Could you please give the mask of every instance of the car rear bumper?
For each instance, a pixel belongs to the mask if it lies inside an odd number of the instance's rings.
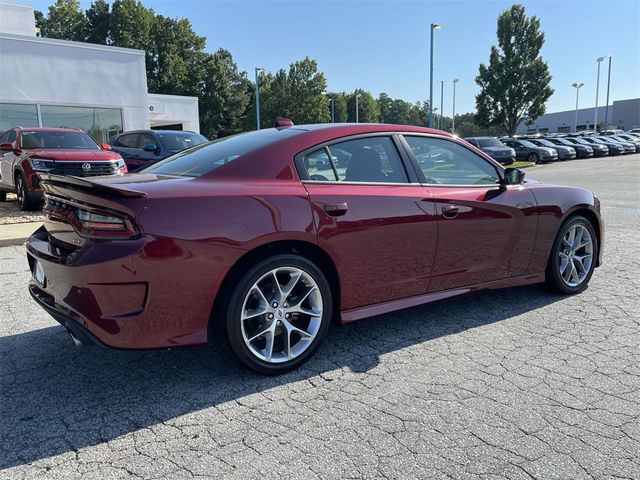
[[[29,286],[30,293],[40,305],[84,344],[97,344],[118,349],[139,349],[206,344],[207,330],[212,306],[222,269],[215,260],[208,260],[203,245],[198,243],[147,236],[134,240],[90,243],[70,253],[66,252],[50,239],[46,229],[42,227],[27,240],[27,256],[30,269],[33,274],[38,261],[44,273],[44,281],[40,283],[33,278]]]

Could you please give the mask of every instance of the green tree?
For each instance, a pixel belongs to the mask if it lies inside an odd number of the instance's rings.
[[[110,4],[104,0],[95,0],[85,12],[85,14],[87,21],[87,30],[85,40],[90,43],[101,44],[107,45],[111,43],[110,32],[111,28],[110,24],[111,20]]]
[[[356,89],[353,93],[349,94],[347,99],[348,119],[349,122],[356,122],[356,96],[360,95],[358,102],[358,119],[360,123],[375,123],[379,122],[380,116],[380,109],[377,100],[368,92],[361,89]]]
[[[39,24],[40,31],[40,35],[44,37],[76,41],[85,41],[88,24],[87,19],[84,13],[81,9],[79,0],[56,0],[56,2],[48,8],[48,17],[45,19],[39,11],[40,15],[36,15],[36,19]]]
[[[277,117],[283,117],[290,118],[295,124],[318,123],[330,121],[330,115],[327,105],[327,99],[324,92],[326,88],[326,80],[323,73],[318,71],[316,61],[307,57],[291,64],[288,71],[281,69],[274,74],[268,73],[261,75],[260,82],[261,127],[272,127]],[[252,108],[252,116],[255,123],[255,108]]]
[[[347,95],[343,92],[330,92],[326,95],[328,99],[332,99],[335,103],[334,108],[335,123],[343,123],[347,121]],[[328,103],[329,112],[331,115],[331,106],[329,102]]]
[[[244,122],[251,99],[250,91],[254,87],[248,80],[245,72],[239,72],[230,52],[220,49],[212,55],[208,55],[205,61],[205,72],[203,89],[199,99],[200,117],[200,124],[202,132],[210,138],[217,138],[242,132],[245,126]]]
[[[544,34],[540,29],[540,20],[536,17],[527,17],[524,6],[516,4],[499,16],[497,24],[498,47],[492,45],[490,54],[489,65],[480,64],[476,82],[482,90],[476,97],[476,122],[485,127],[501,125],[509,135],[515,133],[517,126],[523,121],[530,123],[545,112],[545,103],[553,93],[550,83],[551,79],[548,66],[540,56],[540,51],[544,43]]]

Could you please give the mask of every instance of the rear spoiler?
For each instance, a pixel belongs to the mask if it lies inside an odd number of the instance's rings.
[[[41,184],[46,187],[47,185],[64,187],[82,190],[89,190],[103,192],[108,194],[135,198],[146,197],[146,193],[140,191],[129,189],[119,187],[113,184],[97,182],[86,178],[71,176],[65,176],[50,174],[39,174],[41,180]]]

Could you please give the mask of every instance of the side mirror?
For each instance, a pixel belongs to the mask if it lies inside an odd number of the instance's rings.
[[[150,144],[146,144],[143,146],[143,150],[148,152],[152,152],[156,151],[157,147],[155,144],[149,143]]]
[[[523,183],[525,176],[525,172],[517,168],[505,168],[503,180],[501,183],[501,186],[505,187],[508,185],[518,185]]]
[[[111,150],[111,145],[107,143],[103,143],[102,145],[101,143],[101,148],[104,150]]]
[[[9,142],[5,142],[7,143],[1,143],[0,146],[0,151],[6,152],[14,150],[13,149],[13,144]]]

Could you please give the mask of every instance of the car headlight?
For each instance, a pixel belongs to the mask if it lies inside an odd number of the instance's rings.
[[[43,160],[35,159],[30,159],[29,161],[33,170],[45,172],[50,170],[49,164],[50,163]]]
[[[117,164],[117,169],[122,170],[120,169],[124,169],[126,165],[124,160],[123,159],[119,159],[121,160],[118,160],[116,166]]]

